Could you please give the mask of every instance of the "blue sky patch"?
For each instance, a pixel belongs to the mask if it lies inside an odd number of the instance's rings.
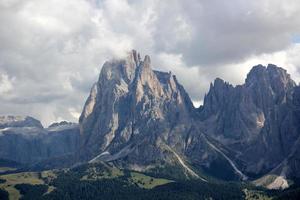
[[[300,43],[300,34],[295,34],[294,36],[293,34],[292,41],[294,43]]]

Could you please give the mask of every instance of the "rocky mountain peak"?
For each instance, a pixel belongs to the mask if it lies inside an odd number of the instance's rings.
[[[190,174],[195,174],[185,163],[185,159],[199,167],[221,157],[226,159],[236,173],[243,174],[241,171],[248,173],[262,173],[275,167],[286,156],[284,152],[290,152],[289,144],[298,137],[298,125],[293,125],[299,118],[290,109],[299,105],[299,93],[288,73],[283,69],[271,64],[267,66],[260,65],[254,66],[247,76],[245,84],[234,86],[219,78],[215,79],[204,99],[204,104],[197,112],[184,88],[179,84],[175,76],[170,73],[152,70],[150,57],[146,55],[142,61],[138,52],[133,50],[123,59],[109,61],[104,64],[97,83],[95,83],[87,100],[80,119],[81,145],[80,159],[91,162],[100,161],[112,162],[122,167],[143,170],[150,166],[155,167],[157,163],[167,163],[172,165],[176,162]],[[262,163],[261,158],[267,161]],[[276,151],[276,157],[272,153]],[[286,127],[297,127],[290,129]],[[242,152],[237,154],[233,152]]]
[[[292,99],[292,91],[296,84],[291,78],[285,69],[284,69],[270,63],[267,67],[260,65],[254,66],[247,76],[245,84],[245,87],[252,91],[253,94],[256,94],[254,101],[258,104],[266,104],[262,106],[265,107],[269,104],[265,101],[271,101],[276,104],[280,104],[287,101],[287,99]]]
[[[267,67],[267,71],[269,75],[269,79],[271,80],[271,84],[273,88],[274,91],[278,90],[279,93],[280,91],[281,90],[290,90],[296,86],[296,84],[291,78],[290,74],[288,74],[286,70],[282,68],[272,64],[269,64]]]
[[[147,159],[144,154],[139,159],[140,162],[152,161],[156,158],[150,154],[158,149],[153,147],[160,141],[166,139],[170,135],[175,134],[176,127],[180,127],[183,135],[187,132],[186,128],[190,126],[190,119],[193,108],[191,101],[184,89],[177,81],[175,76],[170,73],[156,71],[152,70],[150,56],[146,55],[142,62],[138,53],[132,50],[125,59],[108,61],[103,66],[98,81],[91,90],[91,94],[86,102],[80,121],[80,126],[83,144],[82,143],[85,159],[90,159],[97,155],[106,151],[110,154],[115,154],[119,151],[118,158],[123,157],[130,153],[131,148],[142,148],[141,151],[150,155]],[[181,140],[182,135],[174,136],[172,145]],[[150,144],[143,147],[135,146],[146,141]],[[113,155],[110,159],[116,159]],[[187,124],[182,124],[184,120]],[[181,148],[183,144],[180,144]]]
[[[224,79],[218,78],[216,78],[212,84],[211,82],[210,89],[212,89],[217,91],[231,87],[231,85],[223,80]]]
[[[32,117],[26,116],[0,116],[0,128],[15,127],[30,127],[43,128],[41,122]]]
[[[266,76],[266,67],[260,64],[259,65],[253,66],[249,73],[247,74],[246,83],[249,82],[251,82],[257,79],[257,78]]]
[[[270,86],[274,86],[271,84],[275,84],[277,81],[285,87],[293,87],[297,84],[291,79],[290,74],[288,74],[286,70],[282,68],[272,64],[268,64],[267,67],[260,65],[254,66],[248,74],[246,80],[246,85],[261,84],[270,84]]]
[[[76,125],[76,123],[66,121],[63,121],[59,122],[55,122],[48,126],[48,128],[52,128],[62,126],[69,126]]]
[[[264,112],[268,112],[275,104],[281,104],[286,102],[292,99],[293,91],[296,85],[295,83],[285,69],[275,66],[277,65],[269,64],[267,67],[260,64],[253,67],[248,74],[245,82],[243,85],[239,85],[235,87],[219,78],[215,79],[214,83],[211,83],[209,91],[207,95],[205,95],[204,102],[204,106],[201,107],[202,117],[207,117],[213,114],[220,113],[223,109],[241,106],[235,103],[236,101],[240,101],[240,104],[245,104],[245,109],[255,106],[256,107]],[[234,99],[228,99],[229,95]]]
[[[103,82],[103,83],[107,82],[111,80],[115,82],[119,82],[123,81],[127,84],[130,84],[134,79],[137,68],[139,68],[142,63],[143,63],[140,58],[140,54],[135,50],[131,50],[133,51],[128,52],[127,56],[123,59],[114,59],[105,62],[101,70],[98,82]]]
[[[299,111],[298,90],[296,85],[286,70],[275,65],[271,64],[266,66],[260,65],[254,66],[248,74],[245,83],[234,87],[226,83],[220,79],[215,80],[204,100],[204,104],[199,110],[200,119],[206,133],[212,136],[217,140],[236,151],[243,152],[242,158],[247,164],[247,171],[254,172],[270,169],[280,162],[285,158],[287,152],[291,151],[291,146],[299,135]]]
[[[211,113],[217,113],[225,104],[226,96],[229,95],[233,88],[234,87],[230,84],[219,78],[216,78],[213,83],[210,84],[210,88],[208,93],[205,95],[204,100],[204,107],[203,105],[200,109],[202,113],[202,116],[200,117],[203,117],[211,115]]]
[[[132,57],[136,65],[136,66],[140,66],[139,65],[141,61],[140,55],[136,50],[132,50],[129,54],[129,57],[133,56]]]
[[[148,55],[146,55],[144,59],[144,64],[146,64],[150,66],[151,62],[150,56]]]

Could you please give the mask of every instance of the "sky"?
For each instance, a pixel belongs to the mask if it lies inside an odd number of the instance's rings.
[[[93,83],[97,81],[101,68],[104,62],[114,57],[123,57],[130,49],[135,49],[143,55],[150,55],[154,70],[171,71],[185,88],[196,105],[200,105],[210,84],[217,76],[235,85],[243,83],[248,71],[255,65],[272,63],[284,68],[288,71],[296,82],[300,82],[300,0],[233,0],[229,1],[209,0],[86,0],[0,0],[0,115],[29,115],[41,120],[45,127],[56,121],[66,120],[77,122],[85,101]]]

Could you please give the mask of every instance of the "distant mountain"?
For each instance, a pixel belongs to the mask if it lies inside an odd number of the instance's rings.
[[[10,127],[33,127],[40,128],[42,129],[43,127],[40,121],[37,120],[31,117],[15,116],[0,116],[0,128],[2,129]]]
[[[79,143],[79,129],[77,124],[64,123],[53,125],[48,128],[44,128],[39,121],[31,117],[9,116],[2,116],[0,119],[0,158],[18,162],[24,164],[31,164],[55,157],[59,157],[68,154],[73,154],[78,149]]]
[[[300,109],[299,88],[285,70],[274,65],[269,64],[267,67],[260,65],[253,67],[247,77],[246,81],[243,85],[233,86],[220,79],[216,79],[204,99],[204,105],[198,109],[199,117],[199,124],[202,131],[223,145],[235,152],[234,159],[241,163],[244,172],[254,176],[269,173],[274,173],[284,176],[300,176],[300,163],[297,157],[296,152],[300,150]]]

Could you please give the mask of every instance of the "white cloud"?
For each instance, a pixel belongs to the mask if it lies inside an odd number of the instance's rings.
[[[291,44],[293,37],[300,33],[300,19],[298,15],[300,8],[299,0],[291,0],[287,2],[279,0],[257,0],[253,1],[235,0],[229,2],[213,0],[209,1],[192,1],[126,0],[0,0],[0,71],[3,72],[0,77],[0,114],[16,114],[31,115],[40,119],[46,124],[62,119],[76,121],[93,82],[97,80],[101,67],[105,60],[115,57],[123,56],[126,51],[135,48],[143,54],[150,54],[155,68],[167,71],[172,71],[187,90],[194,101],[201,101],[213,78],[220,77],[235,84],[242,83],[249,69],[256,64],[270,62],[288,69],[294,79],[299,81],[300,49],[297,44]]]
[[[81,111],[78,111],[74,108],[69,108],[69,113],[70,111],[71,116],[77,119],[79,119],[80,115],[81,115]]]
[[[5,95],[13,89],[13,86],[14,78],[9,78],[7,74],[0,74],[0,95]]]
[[[300,52],[300,44],[292,44],[287,48],[283,50],[272,53],[266,54],[262,54],[258,56],[253,56],[249,57],[246,61],[235,64],[225,65],[222,68],[223,73],[221,73],[224,80],[228,80],[234,84],[242,84],[245,79],[247,74],[254,65],[261,64],[265,65],[270,64],[274,64],[287,70],[288,73],[291,74],[292,79],[299,83],[300,79],[300,60],[299,56]]]
[[[201,93],[201,89],[205,83],[207,81],[202,79],[206,77],[201,75],[199,72],[199,66],[188,67],[183,61],[182,56],[181,54],[173,54],[161,53],[154,57],[154,66],[159,66],[159,69],[165,71],[170,71],[174,74],[175,74],[178,80],[185,88],[189,93],[190,97],[194,100],[199,100],[199,94]],[[196,89],[199,88],[199,90]]]
[[[203,101],[193,101],[193,104],[195,108],[199,108],[202,104],[203,106]]]

